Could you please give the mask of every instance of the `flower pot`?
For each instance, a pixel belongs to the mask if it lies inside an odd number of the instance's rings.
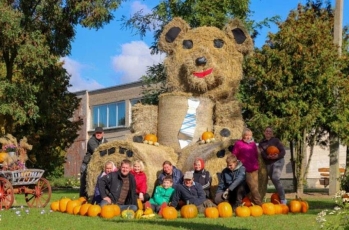
[[[15,155],[15,152],[8,152],[8,154],[12,157],[16,156]]]

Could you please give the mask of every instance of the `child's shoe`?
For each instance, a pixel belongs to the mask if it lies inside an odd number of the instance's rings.
[[[286,206],[287,202],[287,199],[283,199],[285,200],[280,200],[281,204],[285,204]]]
[[[162,203],[162,205],[160,206],[159,213],[158,213],[161,217],[162,215],[163,209],[168,206],[166,202]]]

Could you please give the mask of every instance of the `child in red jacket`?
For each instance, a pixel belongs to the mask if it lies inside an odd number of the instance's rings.
[[[143,203],[149,200],[150,198],[149,194],[147,192],[147,178],[145,173],[144,172],[144,165],[142,161],[140,160],[135,160],[133,163],[133,170],[132,168],[131,173],[134,177],[136,182],[136,192],[138,199],[140,199],[142,202]]]

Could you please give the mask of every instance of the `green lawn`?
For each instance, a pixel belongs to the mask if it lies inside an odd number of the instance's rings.
[[[17,230],[22,229],[28,230],[31,229],[36,230],[47,229],[82,229],[86,230],[93,229],[114,229],[131,230],[135,229],[144,230],[161,230],[188,229],[211,230],[246,229],[264,229],[268,230],[281,229],[304,230],[309,229],[313,230],[319,228],[316,222],[316,217],[319,212],[324,209],[331,209],[335,206],[330,198],[316,198],[308,199],[310,209],[308,213],[304,214],[294,214],[270,216],[263,216],[256,218],[252,217],[244,218],[235,217],[229,218],[207,219],[202,214],[198,217],[194,219],[185,219],[179,218],[175,220],[169,221],[158,218],[147,220],[124,220],[119,217],[107,220],[97,217],[76,216],[58,212],[50,212],[49,205],[45,208],[36,208],[28,209],[24,200],[24,195],[16,195],[17,204],[10,209],[0,211],[0,230],[11,229]],[[53,192],[51,201],[58,200],[62,197],[77,198],[78,194],[78,190],[59,190]]]

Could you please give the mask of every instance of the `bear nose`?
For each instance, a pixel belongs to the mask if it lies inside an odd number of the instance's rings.
[[[207,62],[206,58],[204,57],[200,57],[196,59],[196,65],[205,65]]]

